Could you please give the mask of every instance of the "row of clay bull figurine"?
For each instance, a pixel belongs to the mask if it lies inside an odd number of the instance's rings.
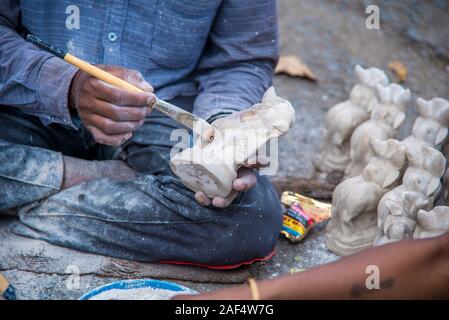
[[[390,84],[384,71],[374,68],[364,69],[357,65],[354,71],[359,82],[352,88],[349,99],[332,107],[326,115],[323,136],[324,140],[316,164],[318,170],[326,174],[341,174],[344,178],[334,191],[332,199],[332,218],[327,227],[327,245],[330,250],[339,255],[345,256],[372,246],[405,239],[412,239],[436,236],[449,230],[449,206],[435,206],[437,201],[447,205],[448,197],[449,172],[444,179],[446,164],[444,146],[448,136],[449,116],[449,101],[437,97],[431,100],[417,99],[416,104],[418,116],[414,123],[411,135],[401,141],[396,140],[400,128],[406,117],[406,109],[410,106],[411,92],[397,84]]]

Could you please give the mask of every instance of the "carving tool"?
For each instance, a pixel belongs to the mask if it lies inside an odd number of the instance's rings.
[[[113,86],[126,90],[134,92],[145,92],[136,86],[101,69],[58,48],[54,47],[31,34],[27,34],[26,40],[34,44],[40,48],[60,58],[73,65],[92,76]],[[152,106],[176,121],[191,129],[205,141],[211,142],[214,137],[214,128],[203,119],[185,110],[163,100],[156,98],[156,100]]]
[[[9,283],[5,277],[0,273],[0,296],[7,300],[16,300],[15,290],[14,289]]]

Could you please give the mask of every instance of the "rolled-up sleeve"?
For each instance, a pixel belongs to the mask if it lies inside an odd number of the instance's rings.
[[[68,93],[71,81],[78,69],[63,61],[41,50],[24,40],[19,33],[21,30],[19,18],[20,14],[20,7],[17,1],[0,1],[0,107],[16,107],[21,109],[25,112],[39,117],[46,124],[54,122],[67,125],[76,128],[72,121],[68,105]]]
[[[198,65],[198,74],[197,79],[199,87],[199,93],[194,104],[194,113],[210,121],[222,115],[245,109],[260,101],[265,90],[271,85],[273,73],[278,57],[278,26],[276,0],[224,0],[217,14],[201,59]]]

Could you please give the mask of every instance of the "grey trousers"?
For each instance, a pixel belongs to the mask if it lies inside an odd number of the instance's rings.
[[[79,131],[57,124],[43,126],[39,119],[25,114],[15,108],[0,106],[0,212],[13,208],[18,208],[20,222],[14,224],[13,231],[21,235],[88,252],[132,260],[151,262],[163,261],[182,262],[212,266],[231,266],[268,256],[273,250],[280,231],[282,220],[281,207],[277,194],[266,177],[258,176],[258,184],[249,191],[240,194],[228,208],[203,207],[195,201],[193,192],[185,187],[169,168],[169,152],[174,142],[168,139],[172,130],[180,126],[156,110],[126,145],[119,149],[95,144],[89,132],[82,127]],[[60,190],[63,172],[62,154],[80,158],[100,160],[118,158],[125,160],[140,175],[132,181],[118,182],[108,178],[103,178],[83,183],[64,190]]]

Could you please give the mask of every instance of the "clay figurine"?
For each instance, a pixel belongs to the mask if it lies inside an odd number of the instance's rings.
[[[404,174],[403,184],[389,192],[381,199],[378,209],[378,216],[379,234],[375,241],[376,245],[407,239],[412,239],[418,213],[420,209],[430,210],[434,205],[435,199],[439,196],[441,188],[440,179],[444,173],[446,161],[444,155],[439,151],[448,134],[449,116],[449,102],[438,97],[428,101],[418,98],[417,103],[418,116],[414,124],[411,135],[402,141],[406,148],[406,152],[409,163],[409,167]]]
[[[449,206],[438,206],[430,211],[420,210],[417,215],[417,225],[413,237],[415,239],[420,239],[440,236],[441,235],[449,231]]]
[[[350,150],[351,160],[345,171],[345,177],[348,178],[360,175],[369,160],[373,155],[372,149],[368,146],[370,138],[375,137],[381,140],[385,140],[395,138],[398,133],[400,127],[405,119],[405,113],[411,94],[409,89],[405,89],[401,86],[397,84],[391,84],[387,86],[376,85],[376,92],[377,100],[371,100],[375,104],[369,120],[363,123],[355,129],[350,140]]]
[[[378,232],[377,223],[377,206],[382,196],[397,185],[401,178],[406,165],[405,147],[398,141],[391,139],[384,141],[372,137],[368,142],[374,155],[363,170],[361,175],[347,179],[338,185],[334,191],[332,202],[332,217],[327,227],[327,247],[337,255],[346,256],[372,246],[373,241]]]
[[[316,166],[320,171],[329,173],[334,172],[339,172],[343,173],[350,160],[350,155],[349,140],[355,128],[369,119],[370,113],[371,100],[376,99],[375,92],[376,84],[387,85],[389,80],[383,71],[376,68],[365,69],[356,64],[355,73],[359,83],[354,86],[351,91],[349,100],[337,104],[328,110],[325,116],[325,122],[323,130],[323,141],[320,153],[316,161]]]
[[[431,147],[423,147],[419,155],[411,153],[406,149],[406,155],[409,162],[409,166],[404,174],[402,184],[385,194],[379,202],[378,211],[378,222],[379,232],[374,242],[377,245],[401,240],[412,239],[415,228],[418,211],[422,209],[429,210],[433,207],[436,198],[441,188],[441,178],[444,172],[446,164],[446,160],[441,152]]]
[[[423,209],[427,210],[430,206],[426,196],[422,193],[419,192],[409,191],[402,184],[388,193],[380,200],[378,210],[378,224],[379,232],[374,241],[374,246],[401,240],[413,239],[413,234],[416,224],[416,216],[419,210]]]
[[[449,231],[449,207],[443,206],[439,206],[434,208],[430,211],[420,210],[418,213],[416,226],[415,231],[413,234],[413,239],[421,239],[428,238],[437,237]]]
[[[425,146],[432,146],[441,151],[442,143],[447,139],[449,122],[449,102],[441,98],[435,98],[428,101],[418,97],[417,102],[417,106],[418,116],[414,123],[411,135],[403,140],[403,142],[406,146],[407,152],[412,154],[415,158],[422,154],[421,149]]]
[[[277,96],[275,90],[271,86],[264,95],[261,103],[257,104],[250,108],[216,120],[212,124],[215,128],[215,139],[210,144],[205,144],[198,139],[192,147],[182,151],[171,158],[170,165],[172,170],[188,188],[194,191],[203,191],[208,197],[226,197],[232,191],[232,182],[237,178],[237,169],[250,159],[254,158],[256,154],[269,140],[286,134],[294,122],[295,112],[291,104],[286,100]]]

